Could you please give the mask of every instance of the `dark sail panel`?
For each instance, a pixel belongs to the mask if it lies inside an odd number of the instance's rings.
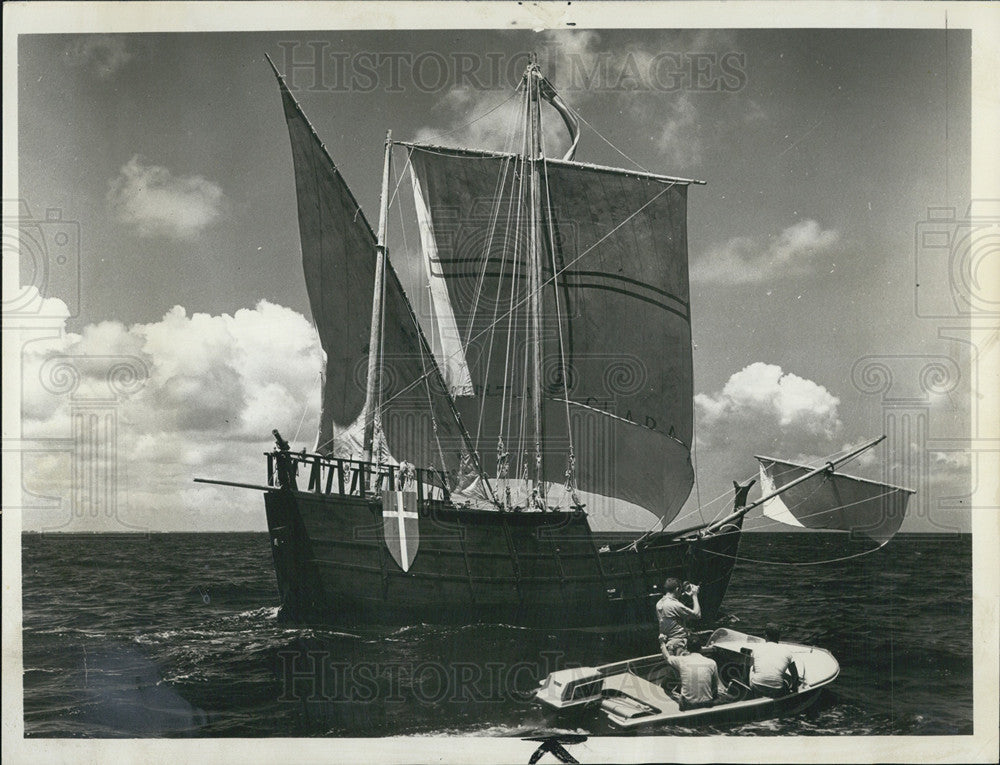
[[[564,398],[629,422],[609,443],[617,444],[613,480],[601,481],[609,495],[630,501],[642,496],[642,506],[661,517],[674,517],[693,485],[688,450],[692,435],[692,371],[686,229],[686,184],[653,176],[611,171],[573,163],[546,163],[542,201],[550,211],[543,231],[542,280],[545,480],[556,482],[564,480],[569,439]],[[533,453],[533,443],[517,416],[520,407],[533,396],[525,376],[527,327],[523,314],[528,295],[525,186],[528,167],[518,157],[411,146],[411,159],[434,234],[437,258],[430,267],[443,277],[472,380],[474,396],[457,400],[479,450],[491,450],[501,435],[507,448]],[[644,429],[684,448],[638,448],[648,440]],[[680,488],[666,496],[648,486],[662,486],[662,478]]]
[[[553,215],[556,267],[566,325],[566,362],[572,384],[570,399],[604,410],[690,445],[692,436],[693,395],[686,224],[686,186],[569,165],[549,165],[547,176]]]
[[[375,237],[347,185],[284,83],[280,84],[293,155],[304,272],[312,312],[327,359],[317,451],[355,457],[361,445],[372,306],[376,264]],[[382,422],[391,459],[412,461],[417,467],[440,469],[456,477],[464,455],[469,451],[439,372],[392,265],[387,263],[381,350]]]
[[[577,454],[576,486],[582,491],[606,497],[613,497],[649,510],[660,518],[665,527],[678,515],[689,495],[694,482],[694,474],[687,445],[652,429],[585,407],[576,405],[571,408],[571,422]]]
[[[374,259],[375,237],[348,187],[292,95],[279,79],[292,150],[304,275],[311,309],[326,357],[321,418],[316,450],[324,452],[337,451],[337,437],[353,424],[361,414],[365,399],[365,365],[367,361],[374,280]]]

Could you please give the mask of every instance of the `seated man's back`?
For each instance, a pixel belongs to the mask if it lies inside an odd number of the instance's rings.
[[[718,697],[719,689],[718,669],[715,661],[698,653],[691,653],[683,655],[666,657],[669,664],[678,672],[681,681],[680,700],[680,710],[711,706]]]
[[[780,637],[777,627],[770,625],[764,630],[767,642],[752,645],[753,662],[749,675],[750,687],[764,695],[775,696],[797,690],[799,679],[794,659],[788,647],[779,643]]]

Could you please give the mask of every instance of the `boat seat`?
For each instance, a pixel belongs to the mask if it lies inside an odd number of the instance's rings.
[[[621,718],[630,719],[653,714],[657,711],[649,706],[629,697],[623,696],[608,696],[601,700],[601,709],[606,712],[611,713]]]

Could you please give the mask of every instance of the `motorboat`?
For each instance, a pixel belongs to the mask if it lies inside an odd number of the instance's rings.
[[[713,706],[681,710],[678,675],[660,653],[599,666],[561,669],[551,673],[542,682],[534,697],[542,706],[556,713],[603,715],[613,727],[629,730],[651,726],[674,725],[686,727],[740,723],[798,713],[816,701],[822,690],[836,679],[840,670],[839,663],[829,651],[822,648],[781,641],[793,656],[800,681],[797,689],[775,698],[762,696],[751,690],[748,680],[754,647],[765,642],[764,638],[721,627],[713,632],[700,652],[716,661],[721,682],[727,691]]]

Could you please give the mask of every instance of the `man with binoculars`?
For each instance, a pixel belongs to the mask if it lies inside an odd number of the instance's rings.
[[[665,594],[656,605],[656,611],[659,623],[659,638],[661,651],[665,657],[680,655],[687,652],[687,621],[701,617],[701,609],[698,597],[699,587],[685,582],[684,588],[679,579],[672,577],[666,580],[664,586]],[[679,593],[690,595],[692,599],[692,608],[679,601]]]

